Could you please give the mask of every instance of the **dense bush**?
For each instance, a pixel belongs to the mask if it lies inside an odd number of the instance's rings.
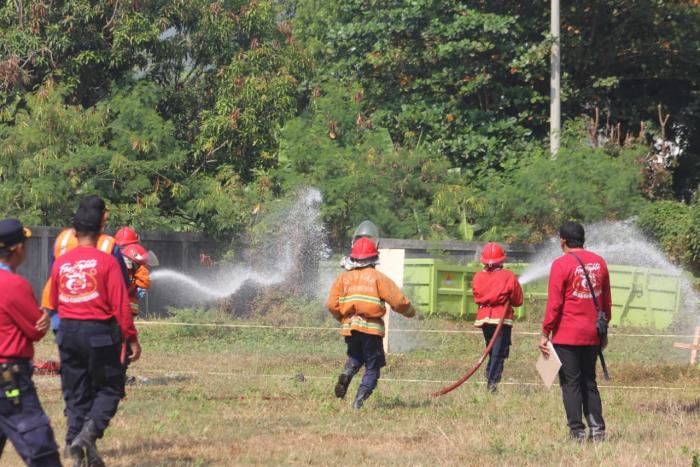
[[[657,241],[662,248],[674,262],[691,269],[695,272],[700,272],[700,206],[697,202],[691,205],[681,202],[666,200],[647,205],[640,214],[637,222],[641,230]]]
[[[563,221],[571,219],[585,223],[603,220],[626,219],[637,214],[646,202],[640,189],[642,181],[642,172],[638,158],[648,150],[644,147],[623,148],[612,153],[605,149],[593,149],[580,141],[581,134],[574,128],[565,141],[555,161],[542,151],[530,160],[511,170],[481,180],[480,184],[487,208],[479,220],[484,232],[481,236],[486,239],[500,239],[535,242],[554,234]]]

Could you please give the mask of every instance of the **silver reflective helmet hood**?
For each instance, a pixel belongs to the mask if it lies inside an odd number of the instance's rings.
[[[354,233],[352,240],[352,244],[354,244],[356,240],[362,237],[367,237],[374,241],[378,248],[379,238],[379,232],[378,228],[371,220],[365,220],[359,224]]]

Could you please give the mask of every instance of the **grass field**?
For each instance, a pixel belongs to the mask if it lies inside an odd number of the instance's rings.
[[[700,460],[700,369],[687,367],[688,352],[671,349],[672,341],[681,339],[613,337],[607,355],[613,380],[601,387],[609,438],[606,443],[578,445],[568,441],[561,396],[558,386],[549,391],[540,386],[533,364],[537,356],[536,337],[516,334],[502,384],[497,395],[486,394],[481,371],[460,389],[439,399],[429,399],[428,394],[443,384],[409,380],[455,380],[475,361],[484,344],[479,334],[407,333],[402,341],[415,349],[390,356],[378,388],[359,414],[350,407],[358,381],[354,381],[347,400],[335,400],[331,391],[343,360],[344,344],[335,330],[253,329],[140,325],[144,357],[129,372],[142,380],[128,389],[128,396],[99,446],[108,466],[290,464],[331,465],[640,465],[697,465]],[[35,377],[42,402],[50,416],[60,445],[66,430],[58,377]],[[424,329],[472,330],[468,323],[428,320],[414,323]],[[56,350],[49,339],[38,346],[37,359],[55,358]],[[19,465],[19,458],[8,444],[0,465]],[[174,318],[178,321],[213,320],[208,314],[191,314]],[[304,323],[331,327],[334,323],[317,318]],[[535,324],[519,324],[514,331],[536,331]],[[630,389],[621,386],[651,386],[669,389]]]

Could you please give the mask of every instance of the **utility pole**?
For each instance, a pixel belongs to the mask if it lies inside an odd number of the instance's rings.
[[[560,144],[561,122],[561,61],[560,38],[560,0],[551,0],[551,22],[550,31],[553,41],[551,48],[551,57],[550,61],[551,65],[550,86],[550,148],[551,158],[555,160]]]

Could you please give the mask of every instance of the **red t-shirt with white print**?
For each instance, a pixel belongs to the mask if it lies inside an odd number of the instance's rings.
[[[547,334],[552,333],[552,343],[557,344],[590,346],[600,344],[596,323],[597,313],[584,272],[576,258],[570,254],[565,254],[553,262],[550,273],[548,291],[548,300],[542,327],[543,332]],[[572,250],[582,261],[589,275],[599,305],[604,312],[608,323],[611,318],[611,293],[609,275],[606,263],[601,257],[592,252],[581,249]]]
[[[124,338],[128,341],[136,338],[137,332],[134,325],[127,291],[119,264],[115,258],[95,248],[80,246],[57,258],[52,268],[50,297],[52,303],[56,303],[59,317],[78,320],[107,320],[113,317],[117,320]]]

